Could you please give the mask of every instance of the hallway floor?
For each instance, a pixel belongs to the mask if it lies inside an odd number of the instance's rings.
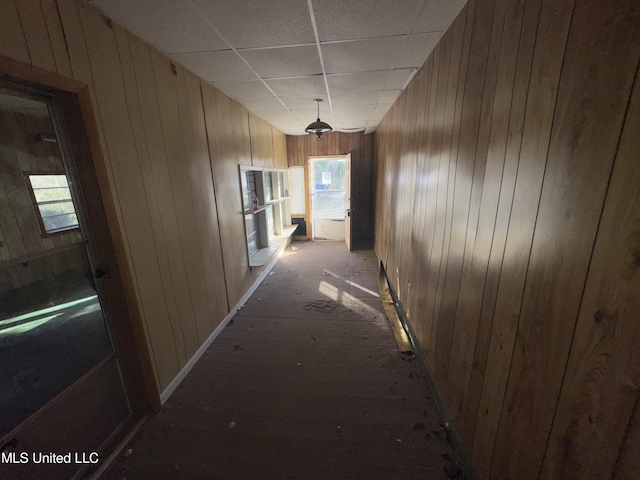
[[[316,480],[357,479],[377,480],[446,479],[452,477],[452,454],[418,360],[399,354],[379,297],[377,259],[372,251],[348,252],[342,242],[297,242],[290,245],[277,265],[226,327],[159,412],[147,422],[103,476],[102,480],[171,479],[312,479]]]

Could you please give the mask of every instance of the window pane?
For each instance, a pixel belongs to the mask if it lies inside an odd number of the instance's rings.
[[[57,231],[64,230],[77,227],[78,225],[77,217],[75,213],[45,218],[43,218],[43,222],[48,233],[52,233]]]
[[[38,203],[43,202],[61,200],[71,200],[70,192],[68,188],[47,188],[45,189],[34,189],[35,198]]]
[[[67,177],[63,174],[52,174],[48,175],[29,175],[30,181],[34,189],[43,188],[68,187]]]
[[[62,201],[53,203],[39,204],[40,213],[43,218],[44,219],[48,217],[60,215],[64,214],[68,214],[75,213],[74,207],[72,201]]]

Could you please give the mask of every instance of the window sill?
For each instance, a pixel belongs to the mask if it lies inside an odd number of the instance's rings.
[[[262,205],[258,206],[258,208],[254,210],[255,209],[250,209],[244,210],[244,215],[255,214],[259,213],[271,207],[273,205],[269,204],[265,204],[267,205]]]
[[[251,255],[249,259],[249,267],[260,267],[266,265],[274,254],[280,249],[282,245],[286,243],[296,229],[297,225],[285,226],[281,235],[276,235],[270,239],[270,243],[269,247],[260,249]]]

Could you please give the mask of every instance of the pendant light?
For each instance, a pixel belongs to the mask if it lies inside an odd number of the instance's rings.
[[[321,121],[319,115],[319,104],[324,100],[320,99],[314,99],[313,102],[317,103],[318,115],[317,120],[306,127],[305,131],[311,134],[312,133],[316,135],[318,139],[325,133],[332,131],[332,127],[326,123]]]

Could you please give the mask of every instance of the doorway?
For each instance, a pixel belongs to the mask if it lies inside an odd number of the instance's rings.
[[[116,276],[115,264],[110,269],[95,241],[105,242],[104,230],[95,231],[102,212],[87,206],[97,193],[84,189],[90,176],[86,157],[83,165],[75,160],[63,113],[64,107],[53,93],[6,83],[0,85],[0,389],[0,448],[3,458],[3,472],[12,478],[37,478],[66,479],[80,475],[95,466],[104,450],[131,421],[133,413],[121,373],[122,367],[109,317],[121,312],[121,299],[110,286],[107,294],[104,280]],[[34,461],[40,453],[64,454],[74,452],[73,456],[53,465]]]
[[[351,251],[351,198],[350,155],[341,155],[328,157],[313,157],[309,159],[309,173],[310,215],[311,231],[313,239],[344,241]]]

